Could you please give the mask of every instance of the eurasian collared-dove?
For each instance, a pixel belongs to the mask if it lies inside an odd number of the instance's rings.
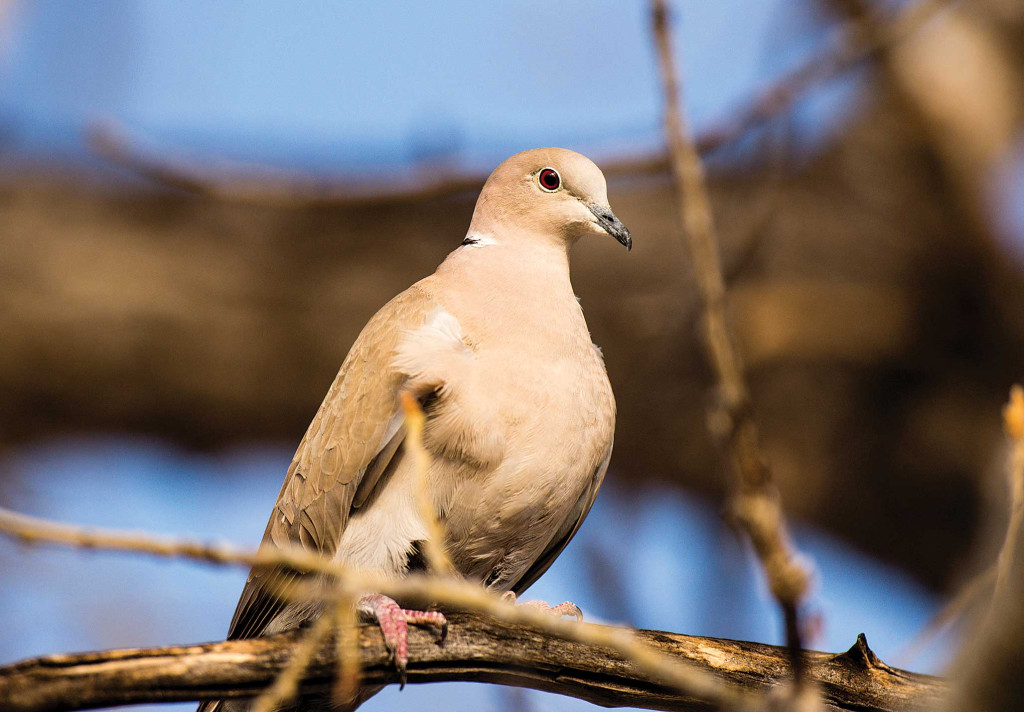
[[[458,573],[497,592],[519,594],[540,576],[573,537],[593,503],[611,456],[616,406],[600,352],[593,343],[569,278],[568,249],[585,234],[607,233],[630,249],[631,235],[610,210],[602,171],[586,157],[564,149],[548,148],[522,152],[501,163],[482,188],[466,238],[433,273],[394,298],[369,321],[351,349],[293,459],[266,530],[262,546],[300,545],[356,567],[398,577],[423,566],[422,545],[428,530],[418,511],[415,469],[401,446],[405,433],[399,394],[407,390],[419,398],[427,415],[423,443],[432,455],[428,478],[429,495],[445,535],[444,546]],[[256,568],[250,574],[230,627],[229,638],[255,637],[297,627],[318,613],[310,604],[289,604],[275,596],[294,574]],[[400,670],[406,665],[406,623],[444,625],[442,613],[403,610],[391,599],[369,592],[359,602],[360,611],[379,622]],[[551,609],[558,613],[578,611],[571,603]]]

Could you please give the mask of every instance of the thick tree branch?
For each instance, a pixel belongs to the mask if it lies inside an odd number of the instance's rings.
[[[276,679],[291,657],[298,635],[293,632],[276,637],[187,646],[47,656],[0,668],[0,707],[8,712],[53,712],[127,704],[254,696]],[[475,614],[452,614],[448,639],[440,646],[431,632],[411,632],[408,682],[482,681],[556,692],[606,706],[634,706],[663,710],[707,710],[713,706],[654,683],[634,666],[598,646],[566,642],[529,626],[510,626]],[[945,683],[939,679],[894,669],[878,661],[861,636],[851,650],[842,654],[808,653],[808,678],[819,685],[828,710],[901,710],[932,707],[945,693]],[[664,653],[690,662],[721,679],[724,684],[752,692],[769,692],[786,678],[786,651],[780,647],[641,630],[637,637]],[[363,682],[370,684],[390,684],[398,681],[377,628],[365,625],[359,632]],[[316,652],[307,671],[303,692],[326,694],[336,669],[336,646],[328,640]]]
[[[344,599],[358,591],[374,591],[404,599],[412,597],[433,602],[450,609],[473,610],[490,615],[509,625],[530,625],[568,642],[610,649],[670,687],[721,706],[728,705],[735,709],[752,707],[754,701],[723,685],[714,677],[676,657],[664,654],[634,637],[630,629],[572,623],[527,606],[517,606],[473,583],[456,577],[425,576],[414,574],[394,580],[350,569],[333,560],[321,557],[296,546],[288,548],[265,547],[254,553],[226,545],[201,544],[113,530],[84,528],[41,519],[0,508],[0,532],[27,543],[51,543],[87,549],[135,552],[155,556],[198,560],[220,565],[240,565],[275,564],[304,571],[321,573],[338,584],[337,595]]]

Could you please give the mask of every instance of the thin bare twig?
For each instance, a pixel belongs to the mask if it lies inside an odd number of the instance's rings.
[[[1007,475],[1011,497],[1009,522],[1003,544],[997,558],[996,563],[974,578],[929,621],[911,643],[897,656],[897,660],[905,664],[913,659],[933,637],[964,615],[980,597],[992,589],[990,612],[1005,591],[1014,557],[1015,546],[1024,516],[1024,389],[1019,385],[1014,385],[1011,389],[1008,403],[1003,407],[1002,414],[1004,431],[1009,441],[1009,451],[1007,459]]]
[[[330,607],[322,613],[308,630],[303,631],[303,636],[292,649],[291,657],[286,665],[280,672],[272,684],[257,697],[252,706],[252,712],[273,712],[294,699],[298,692],[300,684],[312,659],[335,629],[337,622],[338,607]]]
[[[1003,422],[1004,430],[1010,442],[1010,451],[1008,459],[1008,476],[1011,495],[1010,518],[1006,534],[997,562],[997,573],[993,600],[998,599],[1006,589],[1010,568],[1013,564],[1015,547],[1024,514],[1024,388],[1015,384],[1011,389],[1009,402],[1003,407]]]
[[[934,637],[963,617],[982,596],[987,594],[994,586],[998,568],[993,565],[969,581],[959,591],[939,612],[932,616],[911,641],[895,657],[896,664],[907,665],[912,661],[924,650]]]
[[[424,554],[430,571],[439,575],[447,575],[453,572],[454,568],[445,548],[445,534],[438,520],[429,493],[429,470],[431,462],[430,456],[423,443],[423,434],[426,417],[416,397],[408,391],[404,391],[401,398],[407,432],[403,446],[409,454],[413,462],[417,480],[416,495],[420,516],[427,528],[428,535],[424,543]]]
[[[716,705],[730,705],[738,709],[753,708],[756,702],[741,691],[722,685],[715,677],[663,654],[635,638],[631,629],[599,626],[559,619],[527,606],[515,606],[475,584],[458,578],[415,575],[402,579],[388,579],[361,571],[349,570],[339,563],[296,548],[266,548],[257,553],[226,545],[199,544],[152,537],[147,534],[85,529],[31,517],[0,508],[0,530],[19,540],[32,543],[52,543],[93,550],[101,549],[197,560],[215,564],[241,566],[278,565],[324,574],[343,583],[342,595],[347,590],[376,591],[393,597],[435,601],[442,606],[488,614],[506,624],[531,626],[565,640],[606,647],[634,664],[642,671],[663,684]]]
[[[652,0],[653,26],[664,90],[665,126],[673,172],[676,179],[680,216],[692,260],[704,313],[703,322],[706,351],[716,377],[716,406],[712,416],[712,429],[728,450],[735,475],[731,506],[733,516],[747,534],[760,560],[771,591],[782,609],[794,678],[798,686],[804,672],[799,614],[800,601],[808,589],[810,576],[807,566],[798,556],[787,530],[777,491],[773,484],[770,471],[760,451],[758,432],[741,362],[732,340],[725,316],[725,287],[703,166],[680,104],[681,85],[677,73],[669,24],[669,11],[665,0]]]
[[[355,597],[351,595],[341,595],[336,606],[339,633],[337,638],[336,653],[338,659],[336,676],[332,690],[332,699],[339,708],[355,700],[358,695],[361,672],[361,662],[359,646],[358,616]]]
[[[276,565],[334,576],[349,575],[346,571],[331,560],[297,547],[285,548],[267,548],[256,552],[225,543],[215,544],[161,537],[142,532],[131,532],[100,528],[90,528],[49,521],[0,507],[0,531],[26,544],[57,544],[77,548],[147,554],[155,557],[195,560],[217,565],[234,566]]]
[[[1006,537],[997,559],[995,590],[986,614],[977,617],[979,624],[970,633],[960,652],[954,668],[958,678],[941,709],[953,712],[990,712],[1019,709],[1024,695],[1024,678],[1021,674],[1021,641],[1024,636],[1024,568],[1019,561],[1014,561],[1014,550],[1024,546],[1024,530],[1021,526],[1021,511],[1024,501],[1024,388],[1016,384],[1011,388],[1009,401],[1002,410],[1004,431],[1009,441],[1008,471],[1011,493],[1011,514]]]

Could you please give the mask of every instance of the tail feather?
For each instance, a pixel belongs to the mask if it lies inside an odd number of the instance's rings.
[[[380,686],[365,686],[360,689],[355,699],[340,706],[335,705],[327,694],[322,693],[305,696],[296,703],[285,706],[280,712],[353,712],[367,700],[378,693],[384,687]],[[248,712],[252,699],[233,699],[231,700],[214,700],[201,702],[196,712]]]

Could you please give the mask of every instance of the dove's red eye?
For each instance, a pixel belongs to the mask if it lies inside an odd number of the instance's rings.
[[[561,181],[558,172],[551,168],[545,168],[540,171],[538,178],[540,184],[543,189],[553,192],[560,187]]]

